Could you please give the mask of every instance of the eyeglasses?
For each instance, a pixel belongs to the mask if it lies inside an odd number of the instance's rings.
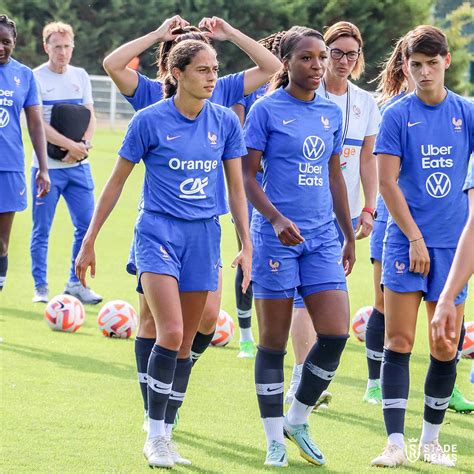
[[[356,62],[360,55],[360,51],[353,51],[345,52],[341,50],[336,48],[334,49],[329,48],[331,58],[335,60],[340,61],[345,55],[347,58],[348,62]]]

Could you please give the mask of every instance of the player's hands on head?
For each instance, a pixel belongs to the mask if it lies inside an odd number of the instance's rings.
[[[355,240],[345,241],[342,250],[342,262],[345,274],[347,277],[351,273],[356,260],[355,251]]]
[[[251,246],[244,248],[239,252],[234,260],[231,265],[232,268],[236,268],[240,264],[242,271],[243,275],[242,286],[241,284],[242,292],[245,294],[250,284],[251,279],[252,259],[252,250]]]
[[[358,219],[355,231],[356,235],[356,239],[359,240],[365,238],[369,236],[373,229],[373,219],[372,215],[367,212],[362,212]]]
[[[41,198],[45,196],[50,192],[50,188],[51,184],[49,174],[47,170],[41,171],[43,170],[39,170],[37,171],[35,179],[38,192],[37,193],[37,198]]]
[[[453,300],[448,300],[440,298],[436,306],[435,313],[431,322],[431,334],[434,345],[450,350],[452,350],[457,346],[456,333],[457,311]]]
[[[166,19],[155,32],[156,38],[157,36],[157,41],[165,42],[166,41],[172,41],[177,37],[179,33],[173,33],[173,30],[180,29],[189,26],[189,22],[185,20],[179,15],[174,16]]]
[[[86,276],[88,268],[90,267],[91,278],[95,278],[96,261],[95,256],[94,246],[90,244],[85,240],[84,240],[75,261],[75,272],[81,283],[86,288]]]
[[[430,258],[424,239],[420,238],[421,239],[416,239],[410,242],[409,255],[410,265],[409,272],[420,273],[425,277],[428,275],[430,268]]]
[[[199,28],[209,30],[204,33],[209,38],[220,41],[225,41],[230,39],[234,30],[234,29],[229,23],[222,19],[216,16],[211,17],[204,17],[199,24]]]
[[[288,246],[295,246],[305,241],[305,239],[301,236],[299,228],[293,222],[282,215],[280,215],[272,222],[271,222],[274,229],[276,235],[282,244]]]

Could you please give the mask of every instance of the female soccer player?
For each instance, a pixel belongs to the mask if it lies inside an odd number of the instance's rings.
[[[345,275],[351,271],[355,258],[355,239],[351,224],[346,189],[339,163],[342,132],[342,114],[337,106],[316,93],[325,70],[327,51],[322,35],[313,29],[293,26],[282,38],[280,48],[283,67],[274,78],[270,88],[273,92],[256,102],[250,111],[244,129],[248,154],[243,161],[244,181],[248,198],[259,212],[252,217],[252,237],[254,248],[252,278],[259,328],[259,341],[255,369],[256,390],[267,441],[266,465],[283,466],[288,465],[283,433],[297,445],[303,458],[314,464],[324,464],[324,457],[309,435],[307,418],[322,391],[327,388],[334,375],[347,339],[349,313]],[[319,336],[305,361],[301,383],[287,415],[283,419],[283,363],[292,314],[293,298],[296,286],[300,290]],[[333,205],[346,239],[342,252],[333,220]],[[255,178],[263,161],[263,190]]]
[[[382,264],[382,283],[384,287],[385,315],[385,342],[381,375],[384,420],[388,436],[388,443],[382,454],[371,461],[373,465],[394,467],[406,461],[404,447],[404,421],[409,389],[409,359],[414,340],[417,316],[421,298],[425,299],[429,323],[433,318],[435,308],[449,271],[460,235],[467,216],[467,198],[463,191],[470,155],[473,149],[472,134],[474,130],[474,105],[446,89],[444,83],[445,72],[451,60],[446,37],[442,31],[432,26],[422,25],[407,33],[404,51],[405,62],[415,83],[415,93],[407,95],[385,110],[375,148],[378,158],[380,190],[390,214],[385,237]],[[455,330],[456,345],[447,347],[434,343],[430,330],[430,363],[425,383],[425,404],[420,449],[423,461],[446,466],[454,466],[454,461],[445,455],[438,441],[439,433],[456,379],[456,348],[459,337],[467,289],[465,286],[456,296],[457,324]]]
[[[219,165],[223,162],[227,177],[230,206],[243,246],[234,263],[242,265],[244,276],[244,291],[248,285],[251,265],[251,245],[249,236],[247,210],[242,180],[240,156],[245,152],[240,125],[236,116],[229,110],[205,100],[211,96],[216,85],[218,65],[215,50],[203,41],[187,40],[175,46],[169,54],[167,75],[164,84],[165,99],[137,113],[132,120],[119,153],[117,164],[103,192],[77,261],[77,274],[83,282],[88,267],[95,273],[94,243],[99,231],[118,199],[126,179],[136,163],[143,159],[146,169],[142,203],[135,229],[135,245],[139,287],[143,291],[150,306],[157,330],[157,338],[148,363],[149,434],[143,451],[151,466],[171,467],[174,463],[187,464],[191,463],[180,457],[170,440],[172,423],[186,391],[191,369],[190,350],[209,291],[215,291],[218,283],[220,234],[216,193]],[[167,399],[177,402],[171,406]]]
[[[242,33],[220,18],[204,18],[199,25],[201,29],[190,26],[186,20],[177,15],[168,19],[155,31],[121,46],[104,59],[104,68],[120,90],[135,109],[139,110],[154,103],[162,98],[163,88],[162,81],[167,72],[167,58],[173,46],[184,39],[193,39],[207,42],[211,39],[222,41],[232,41],[252,59],[257,66],[246,71],[219,78],[210,100],[215,103],[228,107],[239,101],[244,95],[250,93],[266,82],[280,67],[280,61],[264,47]],[[144,296],[140,296],[140,322],[135,345],[138,375],[144,403],[145,413],[144,429],[147,429],[147,394],[146,371],[148,361],[156,336],[154,321]],[[220,308],[222,284],[220,273],[219,284],[217,292],[210,292],[199,328],[193,343],[192,351],[193,363],[199,358],[209,345],[213,337]],[[157,56],[158,70],[158,80],[152,80],[127,67],[130,60],[158,42],[162,43]],[[218,215],[228,213],[228,206],[226,201],[223,171],[219,168],[218,203]],[[131,255],[126,269],[135,275],[134,246],[132,242]]]
[[[252,286],[250,285],[245,294],[242,290],[242,284],[243,274],[239,266],[235,275],[235,292],[240,338],[239,344],[240,348],[237,358],[254,358],[254,342],[251,325],[252,302],[253,298]],[[265,94],[269,84],[264,84],[255,91],[243,98],[237,103],[232,106],[232,110],[237,114],[242,124],[244,124],[245,118],[254,102]],[[258,42],[270,51],[277,57],[279,57],[279,48],[281,39],[286,32],[280,31],[258,41]],[[251,221],[253,210],[252,205],[248,201],[248,206],[249,220]],[[257,174],[257,180],[261,185],[262,174],[259,170]],[[236,234],[238,247],[240,251],[241,244],[237,234]]]
[[[369,374],[367,388],[362,400],[371,404],[378,404],[382,402],[382,396],[380,384],[380,375],[383,351],[385,327],[383,294],[380,286],[383,243],[388,217],[388,211],[380,193],[377,197],[376,216],[370,242],[370,254],[373,265],[374,275],[375,302],[371,316],[367,324],[366,337],[366,351]],[[386,62],[384,68],[379,76],[379,84],[377,89],[380,94],[379,103],[382,104],[381,112],[405,95],[414,91],[415,85],[409,73],[403,59],[404,37],[397,42],[394,50]],[[461,413],[468,413],[474,410],[474,403],[464,397],[459,389],[455,384],[448,408]],[[464,322],[461,328],[457,359],[459,363],[465,332]]]
[[[39,168],[36,177],[36,183],[38,187],[38,197],[43,197],[49,192],[50,182],[46,159],[46,142],[42,123],[40,103],[38,96],[36,84],[31,69],[12,58],[11,55],[16,45],[17,33],[15,22],[5,15],[0,15],[0,127],[2,131],[0,135],[0,187],[1,191],[0,208],[0,292],[5,284],[8,265],[8,245],[15,213],[24,210],[27,206],[26,181],[24,171],[24,153],[21,133],[20,118],[21,109],[24,109],[30,137],[39,162]]]
[[[380,113],[372,95],[352,83],[349,78],[358,80],[364,71],[363,39],[357,26],[349,22],[341,21],[329,27],[325,33],[324,38],[329,50],[329,58],[325,74],[317,93],[338,105],[343,115],[343,146],[340,158],[340,164],[346,184],[353,227],[358,239],[366,238],[371,232],[375,215],[375,202],[377,190],[376,159],[372,153],[380,121]],[[312,330],[311,321],[301,298],[298,294],[295,300],[295,313],[291,330],[293,345],[295,352],[295,363],[291,384],[286,396],[286,402],[291,403],[301,377],[302,364],[309,350],[315,342],[316,336]],[[327,404],[331,399],[331,393],[326,393],[317,404]],[[362,182],[364,197],[364,206],[361,205],[360,183]],[[335,219],[341,246],[343,243],[343,236]]]
[[[383,243],[388,217],[388,211],[381,195],[378,194],[376,202],[376,217],[370,239],[370,256],[373,267],[375,302],[366,330],[366,352],[368,368],[368,381],[366,391],[362,400],[370,404],[379,404],[383,401],[380,384],[380,374],[383,352],[385,324],[384,319],[384,304],[383,295],[380,285]],[[414,91],[415,85],[408,72],[403,59],[404,38],[401,37],[390,55],[385,62],[382,70],[378,77],[377,91],[379,95],[378,101],[381,106],[381,112],[405,95]]]

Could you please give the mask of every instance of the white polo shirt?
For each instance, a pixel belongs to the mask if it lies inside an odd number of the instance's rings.
[[[44,63],[33,70],[34,75],[38,86],[38,94],[42,105],[43,113],[43,117],[46,123],[50,123],[51,114],[53,106],[58,103],[67,103],[83,105],[88,105],[93,104],[92,92],[90,79],[86,71],[82,68],[69,65],[64,73],[60,74],[54,72]],[[79,163],[69,164],[53,159],[48,156],[48,168],[53,169],[60,169],[79,166]],[[38,160],[36,155],[33,151],[33,167],[39,167]],[[80,164],[86,164],[89,160],[84,160]]]
[[[344,139],[343,148],[340,157],[341,167],[346,184],[350,209],[351,218],[354,219],[360,215],[362,208],[360,182],[360,160],[361,148],[365,137],[375,135],[378,133],[381,117],[376,101],[370,93],[349,82],[348,87],[349,92],[339,96],[326,91],[323,82],[317,91],[318,94],[329,99],[338,105],[342,111],[343,117],[343,129],[347,131]],[[348,119],[348,124],[346,129],[346,122]]]

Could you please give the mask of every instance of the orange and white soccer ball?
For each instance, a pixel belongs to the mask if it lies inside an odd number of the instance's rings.
[[[217,346],[226,346],[232,339],[234,335],[235,331],[235,327],[234,322],[231,316],[225,311],[221,309],[219,315],[214,336],[211,342],[212,345]]]
[[[120,300],[114,300],[105,304],[101,309],[98,315],[97,320],[99,328],[105,337],[129,338],[135,330],[137,326],[137,314],[133,307],[127,302]]]
[[[76,297],[69,295],[63,294],[54,297],[50,300],[45,309],[44,317],[46,322],[50,328],[57,331],[74,332],[78,330],[83,324],[85,320],[85,310],[83,305]]]
[[[466,331],[462,347],[462,356],[468,358],[474,358],[474,320],[469,322],[465,322],[465,327]]]
[[[366,337],[366,330],[368,321],[372,313],[373,307],[369,306],[366,306],[359,309],[356,313],[352,319],[352,330],[355,336],[359,341],[364,342]]]

